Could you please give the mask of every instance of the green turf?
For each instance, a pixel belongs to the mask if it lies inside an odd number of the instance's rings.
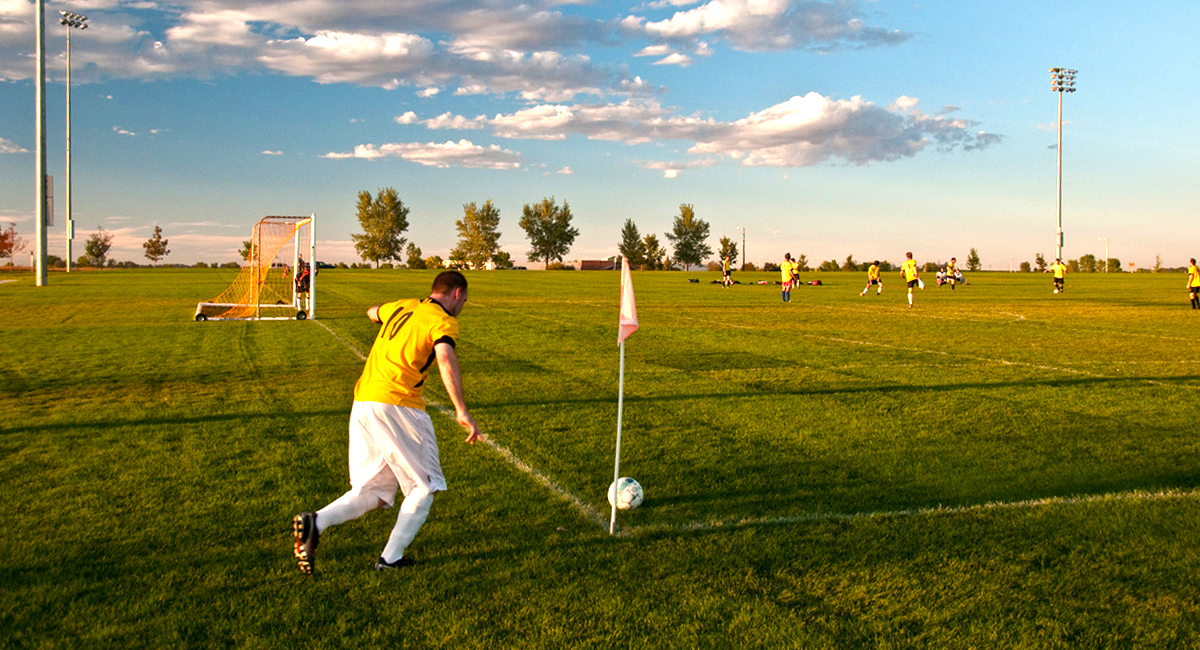
[[[471,410],[490,439],[587,506],[584,511],[486,445],[467,446],[449,417],[433,412],[449,484],[411,550],[417,568],[382,576],[369,570],[395,519],[390,510],[331,529],[322,539],[316,581],[297,573],[290,551],[290,517],[320,507],[346,490],[346,424],[353,385],[376,330],[363,314],[373,303],[426,294],[433,272],[329,269],[318,277],[317,322],[191,322],[196,302],[216,296],[233,278],[231,270],[160,270],[55,273],[38,289],[28,274],[2,274],[0,316],[0,480],[6,535],[0,570],[0,647],[807,648],[1188,648],[1200,646],[1200,447],[1195,428],[1200,360],[1194,341],[1200,314],[1188,308],[1182,275],[1071,275],[1066,293],[1053,296],[1048,275],[981,273],[955,291],[928,285],[909,310],[899,278],[887,275],[883,296],[858,296],[865,274],[820,274],[824,287],[801,287],[782,305],[777,285],[719,288],[714,273],[634,273],[641,329],[628,340],[622,473],[640,479],[647,503],[620,519],[623,535],[610,538],[605,525],[616,421],[618,276],[603,272],[473,272],[459,350]],[[447,401],[434,378],[430,398]]]

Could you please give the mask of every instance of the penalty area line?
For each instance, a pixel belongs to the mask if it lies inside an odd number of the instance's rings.
[[[494,440],[486,434],[482,434],[480,439],[509,464],[533,478],[536,482],[573,506],[585,517],[606,531],[609,523],[599,511],[565,488],[550,476],[540,471],[521,459],[509,449]],[[365,362],[366,357],[358,347],[338,334],[322,322],[313,320],[319,325],[344,344],[357,356]],[[454,422],[457,414],[451,409],[439,403],[427,399],[427,405]]]

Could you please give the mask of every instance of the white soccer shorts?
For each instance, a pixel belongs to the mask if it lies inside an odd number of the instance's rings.
[[[376,402],[364,402],[354,401],[352,409],[349,428],[349,469],[352,492],[376,496],[390,507],[394,504],[397,487],[406,496],[418,485],[430,494],[447,489],[439,458],[437,443],[431,419],[424,410]]]

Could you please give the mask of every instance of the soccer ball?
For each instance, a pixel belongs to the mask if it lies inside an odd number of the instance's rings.
[[[630,510],[639,507],[643,500],[643,490],[641,486],[635,479],[628,477],[622,477],[610,485],[608,492],[608,500],[610,505],[615,504],[618,510]]]
[[[1054,289],[1053,293],[1058,295],[1059,291],[1058,289]]]

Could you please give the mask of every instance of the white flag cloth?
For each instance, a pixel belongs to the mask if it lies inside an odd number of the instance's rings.
[[[622,261],[621,282],[621,300],[619,326],[618,341],[618,346],[630,335],[638,329],[637,313],[629,263],[628,259],[623,257]]]

